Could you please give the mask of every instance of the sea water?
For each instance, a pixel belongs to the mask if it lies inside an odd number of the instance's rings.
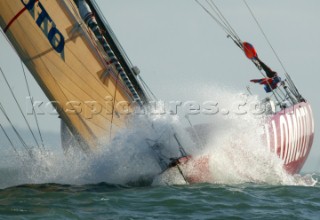
[[[205,90],[200,96],[205,100],[212,99],[212,94],[216,94],[219,99],[220,114],[210,115],[206,118],[196,117],[191,118],[192,123],[210,123],[210,129],[203,132],[195,126],[198,141],[191,138],[190,132],[185,131],[181,125],[184,118],[180,115],[153,115],[151,124],[139,116],[132,126],[120,132],[111,144],[98,146],[98,152],[89,155],[72,150],[65,155],[59,148],[46,146],[46,151],[33,149],[31,157],[19,150],[17,155],[3,156],[0,171],[0,219],[196,219],[320,219],[320,186],[317,181],[320,175],[313,173],[306,173],[293,176],[287,174],[282,167],[282,161],[268,150],[262,138],[264,130],[260,128],[264,118],[253,114],[232,114],[240,109],[234,109],[234,103],[248,96],[220,89],[216,91]],[[176,143],[166,137],[172,135],[172,131],[178,131],[180,140],[185,149],[195,155],[209,155],[210,171],[214,178],[207,183],[189,185],[182,181],[180,173],[171,173],[164,175],[158,175],[161,171],[158,162],[150,148],[150,142],[158,141],[165,142],[172,146],[163,153],[168,155],[177,153]],[[258,97],[250,97],[249,102],[255,101]],[[204,141],[203,136],[209,137]]]

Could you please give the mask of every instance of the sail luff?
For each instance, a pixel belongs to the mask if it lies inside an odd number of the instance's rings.
[[[150,100],[149,99],[146,95],[146,93],[142,87],[134,72],[133,68],[134,68],[118,40],[109,24],[102,13],[95,0],[91,0],[87,1],[91,8],[95,11],[96,15],[96,18],[99,24],[104,27],[106,37],[108,38],[108,41],[111,47],[118,58],[121,65],[124,69],[124,70],[127,74],[128,77],[137,91],[142,101],[142,102],[146,103]]]

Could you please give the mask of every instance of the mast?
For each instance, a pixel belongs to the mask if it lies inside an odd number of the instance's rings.
[[[130,80],[139,94],[140,97],[144,103],[146,103],[151,100],[146,96],[147,95],[136,76],[140,74],[140,70],[135,66],[133,66],[129,58],[120,43],[112,29],[107,20],[104,16],[95,0],[87,0],[87,2],[90,7],[93,11],[95,15],[95,17],[100,27],[102,27],[104,31],[103,33],[108,41],[109,44],[125,71]]]

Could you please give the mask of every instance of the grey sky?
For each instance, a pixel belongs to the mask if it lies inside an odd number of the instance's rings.
[[[235,89],[244,91],[250,79],[260,77],[254,66],[249,62],[238,48],[227,38],[225,34],[193,0],[97,0],[103,12],[133,63],[139,66],[142,76],[159,98],[166,100],[183,100],[188,99],[189,93],[181,92],[182,88],[188,88],[196,90],[198,85],[214,86],[218,83]],[[313,106],[316,123],[316,136],[312,152],[305,169],[320,171],[319,130],[317,126],[320,118],[319,96],[316,90],[320,79],[318,67],[320,46],[319,40],[320,30],[320,0],[268,0],[247,0],[279,55],[298,88],[305,98],[309,100]],[[243,40],[251,42],[256,48],[261,59],[275,70],[281,74],[282,69],[241,0],[218,0],[215,1]],[[0,35],[0,65],[9,77],[14,89],[20,96],[25,97],[26,92],[19,60],[4,38]],[[56,116],[42,116],[41,121],[41,126],[44,130],[59,131],[59,123]],[[2,87],[1,102],[7,106],[13,101],[7,101],[8,94]],[[44,99],[36,85],[32,83],[33,94],[40,100]],[[252,85],[252,91],[262,94],[262,88]],[[22,97],[22,103],[26,103]],[[22,124],[17,120],[16,124]]]

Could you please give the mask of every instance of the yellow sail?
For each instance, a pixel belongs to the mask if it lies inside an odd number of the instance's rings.
[[[80,17],[77,7],[73,0],[0,0],[0,25],[19,55],[49,99],[54,102],[61,118],[66,124],[73,134],[79,138],[84,146],[93,149],[101,138],[110,139],[120,127],[124,127],[127,119],[128,106],[133,100],[133,96],[119,76],[119,72],[108,56],[101,48],[99,42]]]

